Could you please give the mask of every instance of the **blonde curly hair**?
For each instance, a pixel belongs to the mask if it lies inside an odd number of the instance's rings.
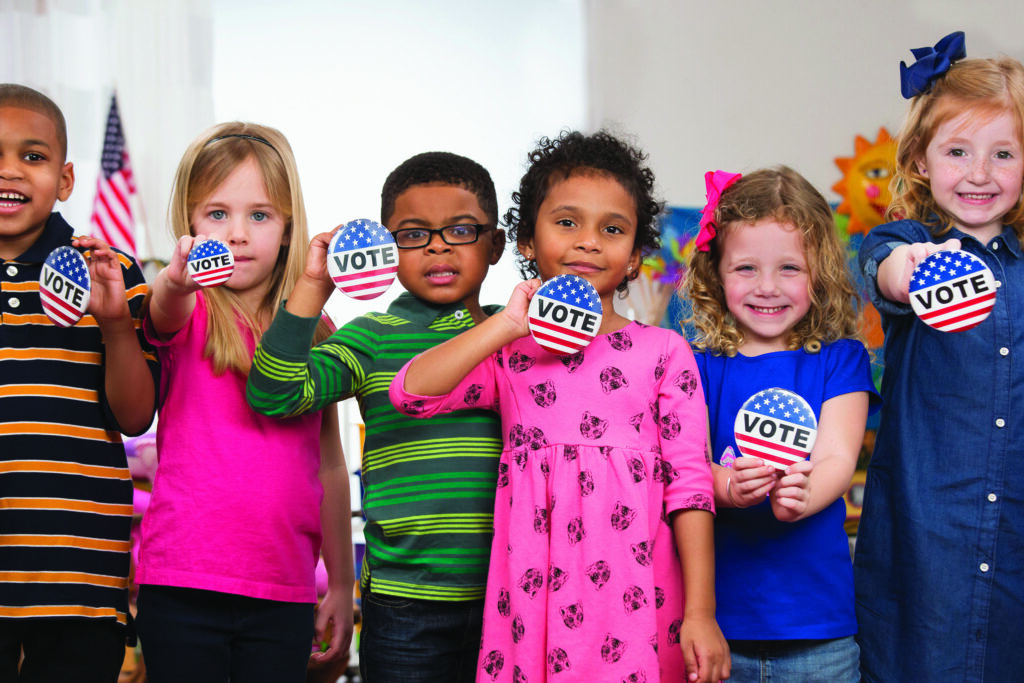
[[[859,300],[849,272],[846,256],[837,236],[832,211],[823,196],[800,174],[784,165],[773,168],[759,170],[744,176],[723,192],[713,218],[718,231],[707,252],[694,250],[680,291],[692,301],[693,313],[689,321],[696,326],[697,336],[693,343],[696,348],[734,357],[745,340],[727,306],[719,269],[723,238],[735,227],[769,220],[794,226],[799,232],[809,272],[809,291],[811,306],[807,313],[788,333],[787,348],[793,350],[802,348],[816,354],[824,344],[848,337],[863,340],[858,327]]]

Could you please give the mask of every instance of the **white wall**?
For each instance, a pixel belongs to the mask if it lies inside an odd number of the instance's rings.
[[[64,111],[68,130],[68,160],[74,163],[76,182],[70,199],[56,207],[80,233],[88,233],[112,91],[116,88],[122,123],[140,197],[135,210],[137,221],[136,239],[139,255],[144,258],[168,255],[165,221],[167,201],[176,165],[189,140],[213,121],[212,91],[210,86],[211,40],[210,0],[45,0],[0,0],[0,82],[19,82],[48,94]]]
[[[852,156],[854,136],[859,134],[873,141],[881,125],[896,135],[907,105],[899,90],[899,61],[914,61],[909,49],[932,45],[949,32],[964,30],[968,57],[989,57],[1004,53],[1024,61],[1024,4],[1018,0],[967,2],[960,0],[852,0],[848,2],[784,0],[731,0],[720,2],[665,0],[587,0],[589,126],[608,126],[631,132],[648,152],[663,196],[674,205],[703,206],[705,195],[703,175],[706,170],[747,171],[784,162],[800,171],[831,200],[839,200],[829,189],[841,176],[832,159]]]
[[[524,170],[526,155],[540,135],[555,135],[563,128],[581,128],[585,122],[585,62],[582,0],[517,0],[513,2],[418,1],[322,0],[282,3],[259,0],[213,0],[213,95],[216,120],[250,120],[277,127],[288,137],[297,158],[312,233],[327,230],[357,217],[380,218],[380,189],[388,173],[406,158],[423,151],[440,150],[463,154],[486,166],[495,181],[500,212],[504,212]],[[486,303],[504,303],[519,278],[509,249],[486,280],[480,297]],[[366,311],[381,310],[402,290],[397,281],[383,297],[362,303],[335,292],[327,306],[327,311],[339,325]],[[342,403],[343,444],[352,469],[358,468],[358,407],[351,399]]]
[[[504,212],[523,172],[526,155],[540,135],[555,135],[562,127],[580,128],[585,122],[585,71],[582,0],[518,0],[514,2],[468,2],[456,0],[312,1],[281,3],[262,0],[214,0],[213,94],[216,120],[243,119],[275,126],[287,135],[295,151],[313,233],[359,217],[380,218],[380,189],[388,173],[403,160],[421,151],[442,150],[463,154],[485,165],[497,185],[499,211]],[[339,323],[368,310],[382,310],[401,290],[397,282],[386,295],[364,304],[335,293],[327,309]],[[504,303],[519,277],[507,252],[484,286],[483,301]]]

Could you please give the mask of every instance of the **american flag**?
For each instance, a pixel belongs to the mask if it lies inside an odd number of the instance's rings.
[[[535,294],[529,306],[529,324],[533,338],[542,348],[559,355],[573,354],[586,347],[596,335],[601,323],[602,313],[602,304],[596,289],[584,278],[571,274],[562,274],[547,281]]]
[[[750,397],[743,405],[737,415],[734,427],[736,442],[741,454],[745,456],[761,458],[767,463],[781,470],[807,457],[812,450],[816,437],[817,420],[806,400],[794,392],[779,388],[769,388]]]
[[[384,226],[370,219],[357,219],[346,224],[336,233],[329,244],[327,260],[329,273],[337,288],[350,297],[361,300],[373,299],[385,292],[394,281],[398,268],[398,254],[394,238]]]
[[[101,162],[101,171],[97,184],[97,189],[91,221],[94,233],[110,244],[132,255],[136,256],[136,244],[134,236],[134,220],[129,199],[137,193],[125,142],[115,94],[112,98],[107,124]]]
[[[208,239],[194,245],[190,251],[187,258],[189,274],[195,282],[204,287],[214,287],[222,284],[230,279],[234,266],[233,256],[228,246],[219,240]]]
[[[81,253],[69,246],[61,246],[54,250],[45,260],[39,285],[40,297],[44,312],[54,323],[62,327],[74,326],[84,315],[89,302],[91,281],[87,263]]]
[[[913,272],[909,289],[912,308],[921,320],[935,329],[947,332],[962,331],[972,328],[986,319],[995,305],[996,287],[991,270],[977,257],[964,251],[941,251],[931,255],[918,265]]]

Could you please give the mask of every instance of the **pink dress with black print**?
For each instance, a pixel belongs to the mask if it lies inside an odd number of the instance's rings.
[[[396,406],[410,414],[431,415],[469,407],[501,410],[505,447],[500,459],[494,517],[495,535],[491,553],[478,680],[535,683],[546,680],[623,681],[683,681],[686,672],[679,643],[684,601],[680,564],[668,518],[672,511],[690,508],[713,511],[711,471],[705,457],[706,413],[699,377],[691,351],[678,333],[633,322],[618,332],[597,337],[582,353],[559,357],[540,348],[529,336],[518,340],[484,361],[447,397],[422,397],[403,392],[405,369],[396,378],[390,393]]]

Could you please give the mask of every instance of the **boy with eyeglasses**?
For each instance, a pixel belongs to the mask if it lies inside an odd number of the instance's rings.
[[[500,421],[495,413],[480,410],[416,421],[397,412],[388,399],[388,386],[399,369],[415,355],[479,323],[500,307],[479,304],[479,291],[490,266],[498,262],[504,247],[504,231],[499,228],[495,188],[488,172],[475,161],[451,153],[429,152],[407,159],[389,175],[382,189],[381,221],[393,234],[400,251],[397,277],[406,290],[382,313],[357,317],[310,351],[315,324],[334,287],[325,267],[330,232],[312,239],[309,266],[258,345],[248,383],[248,403],[260,413],[288,418],[355,395],[367,428],[362,459],[366,548],[362,572],[361,676],[366,683],[401,681],[472,681],[475,677],[492,532],[493,506],[501,446]]]

